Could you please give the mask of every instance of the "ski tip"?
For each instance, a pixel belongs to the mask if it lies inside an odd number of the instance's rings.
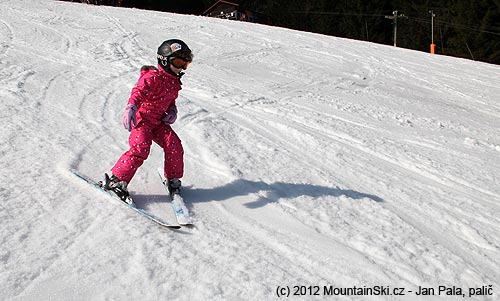
[[[173,229],[177,230],[182,228],[182,226],[178,225],[164,225],[166,228]]]

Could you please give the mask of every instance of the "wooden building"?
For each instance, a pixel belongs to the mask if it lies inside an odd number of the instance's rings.
[[[251,22],[260,23],[264,22],[264,16],[258,13],[248,10],[241,8],[239,4],[222,0],[216,2],[201,14],[204,16],[219,18],[234,20],[246,21]]]

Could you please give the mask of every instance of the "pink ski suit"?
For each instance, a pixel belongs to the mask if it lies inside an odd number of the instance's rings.
[[[164,152],[164,174],[166,178],[182,178],[184,169],[183,158],[183,148],[180,140],[176,133],[172,130],[171,126],[162,122],[162,117],[167,110],[175,105],[175,101],[181,88],[181,83],[178,77],[167,72],[161,67],[157,69],[153,67],[142,71],[137,84],[132,90],[128,104],[134,104],[138,109],[136,114],[137,122],[137,126],[133,127],[130,133],[129,140],[130,149],[121,156],[111,170],[116,177],[120,180],[129,183],[138,169],[148,157],[150,153],[150,148],[153,141],[163,148]]]

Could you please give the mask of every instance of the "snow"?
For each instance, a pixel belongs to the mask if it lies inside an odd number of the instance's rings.
[[[268,300],[277,299],[278,287],[311,286],[344,288],[384,286],[405,288],[406,296],[337,296],[341,299],[419,299],[415,293],[419,286],[437,289],[442,286],[461,288],[468,299],[469,289],[486,287],[491,293],[473,300],[498,300],[500,292],[500,81],[500,66],[369,43],[239,22],[132,9],[95,6],[48,0],[0,0],[0,117],[3,129],[0,133],[0,288],[2,299],[29,300]],[[180,115],[174,126],[185,147],[184,195],[197,227],[174,232],[156,226],[86,185],[69,172],[72,167],[98,180],[127,148],[128,132],[121,127],[121,115],[142,64],[154,64],[156,47],[167,38],[182,38],[194,49],[195,59],[185,74],[178,104]],[[129,185],[140,207],[173,222],[174,218],[155,170],[163,161],[161,149],[155,145],[149,158]],[[332,296],[293,296],[292,300],[328,299]],[[463,296],[439,296],[447,300],[463,299]]]

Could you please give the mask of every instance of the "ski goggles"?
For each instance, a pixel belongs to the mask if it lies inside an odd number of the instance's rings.
[[[186,58],[180,57],[172,57],[174,58],[170,58],[170,63],[175,67],[180,69],[181,68],[185,70],[187,69],[187,68],[191,62],[191,60]]]

